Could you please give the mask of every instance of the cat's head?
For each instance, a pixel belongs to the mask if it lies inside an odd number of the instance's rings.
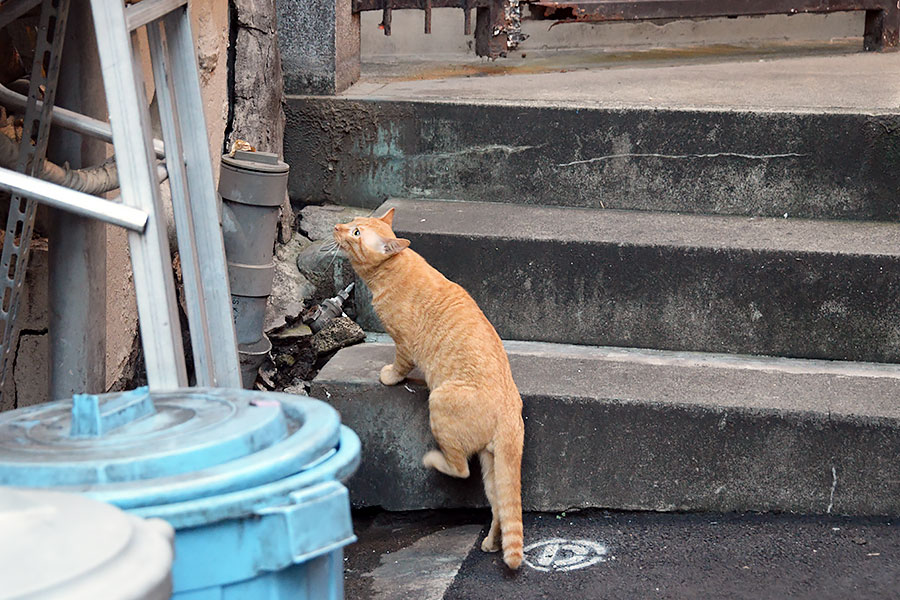
[[[394,214],[393,206],[381,218],[359,217],[354,219],[348,223],[335,225],[333,233],[334,239],[338,246],[345,252],[352,262],[359,265],[376,266],[391,257],[407,248],[410,244],[409,240],[396,237],[391,228]]]

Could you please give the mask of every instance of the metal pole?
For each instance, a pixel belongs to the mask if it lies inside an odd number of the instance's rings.
[[[140,233],[145,230],[149,216],[141,210],[115,202],[106,200],[65,187],[0,167],[0,189],[26,197],[76,216],[87,217]]]
[[[75,393],[101,393],[106,391],[106,335],[107,241],[106,224],[98,220],[53,210],[49,235],[50,357],[51,363],[50,400],[70,397]],[[101,79],[89,3],[85,2],[72,2],[57,95],[57,104],[74,111],[102,118],[107,114]],[[52,160],[61,164],[66,161],[75,168],[98,164],[106,158],[106,144],[57,128],[52,134],[49,154]]]
[[[77,112],[54,106],[52,109],[53,125],[99,139],[112,144],[112,134],[110,125],[104,121],[86,116]],[[27,97],[14,91],[0,84],[0,104],[13,108],[25,109]],[[163,141],[154,138],[154,149],[158,158],[164,158],[165,154]],[[37,104],[39,109],[43,106],[40,100]]]

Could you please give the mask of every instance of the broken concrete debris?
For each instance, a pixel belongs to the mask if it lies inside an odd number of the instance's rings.
[[[333,353],[341,348],[361,342],[365,339],[365,334],[361,327],[345,315],[330,319],[318,333],[314,334],[307,324],[298,319],[290,325],[272,333],[270,337],[273,346],[269,357],[260,370],[260,379],[256,385],[263,389],[283,391],[300,386],[306,386]],[[311,307],[305,314],[314,312],[316,307]]]
[[[339,223],[345,223],[357,217],[365,217],[370,215],[370,209],[332,205],[310,205],[303,208],[300,212],[300,219],[299,228],[302,234],[312,241],[317,241],[325,239],[332,240],[334,226]]]
[[[256,384],[257,388],[292,393],[306,393],[310,381],[335,351],[342,348],[365,340],[365,332],[352,318],[355,313],[353,302],[349,300],[354,282],[337,281],[341,287],[336,288],[335,265],[344,263],[332,252],[322,252],[321,247],[330,242],[334,224],[348,221],[359,214],[369,214],[359,209],[329,206],[309,206],[301,211],[301,229],[304,221],[309,230],[303,229],[287,243],[276,246],[274,284],[266,312],[265,331],[272,343],[272,350],[262,367]],[[312,243],[305,233],[319,239]]]
[[[319,240],[306,247],[297,255],[296,268],[315,288],[320,299],[334,296],[337,292],[335,280],[339,275],[338,271],[343,269],[343,260],[337,254],[337,250],[329,251],[325,248],[330,242],[323,240]]]
[[[362,342],[365,338],[365,333],[360,326],[347,316],[341,316],[328,321],[322,329],[312,337],[312,347],[319,356],[325,355],[347,346]]]
[[[267,334],[286,325],[290,321],[295,320],[303,312],[305,300],[314,298],[316,294],[316,286],[297,269],[297,257],[305,247],[309,245],[309,241],[300,236],[293,236],[288,243],[281,245],[276,245],[274,260],[275,268],[272,292],[269,297],[265,315],[264,330]]]

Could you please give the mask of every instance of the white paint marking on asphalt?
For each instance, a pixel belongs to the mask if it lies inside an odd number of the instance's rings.
[[[608,549],[605,545],[589,540],[570,540],[555,538],[534,543],[525,548],[525,563],[530,567],[536,570],[548,572],[562,572],[585,568],[600,562],[604,562],[610,559]]]
[[[834,505],[834,496],[837,484],[837,477],[836,470],[834,466],[832,466],[832,474],[833,480],[831,488],[830,497],[830,501],[826,513],[830,515]]]

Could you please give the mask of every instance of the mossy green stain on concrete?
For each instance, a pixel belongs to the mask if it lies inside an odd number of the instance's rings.
[[[897,117],[846,113],[773,112],[533,106],[471,105],[443,102],[354,100],[299,97],[289,99],[285,151],[289,163],[309,165],[307,169],[291,169],[290,194],[295,201],[324,200],[374,209],[388,196],[441,198],[514,203],[758,216],[891,220],[900,218],[900,205],[896,204],[898,143],[893,130]]]

